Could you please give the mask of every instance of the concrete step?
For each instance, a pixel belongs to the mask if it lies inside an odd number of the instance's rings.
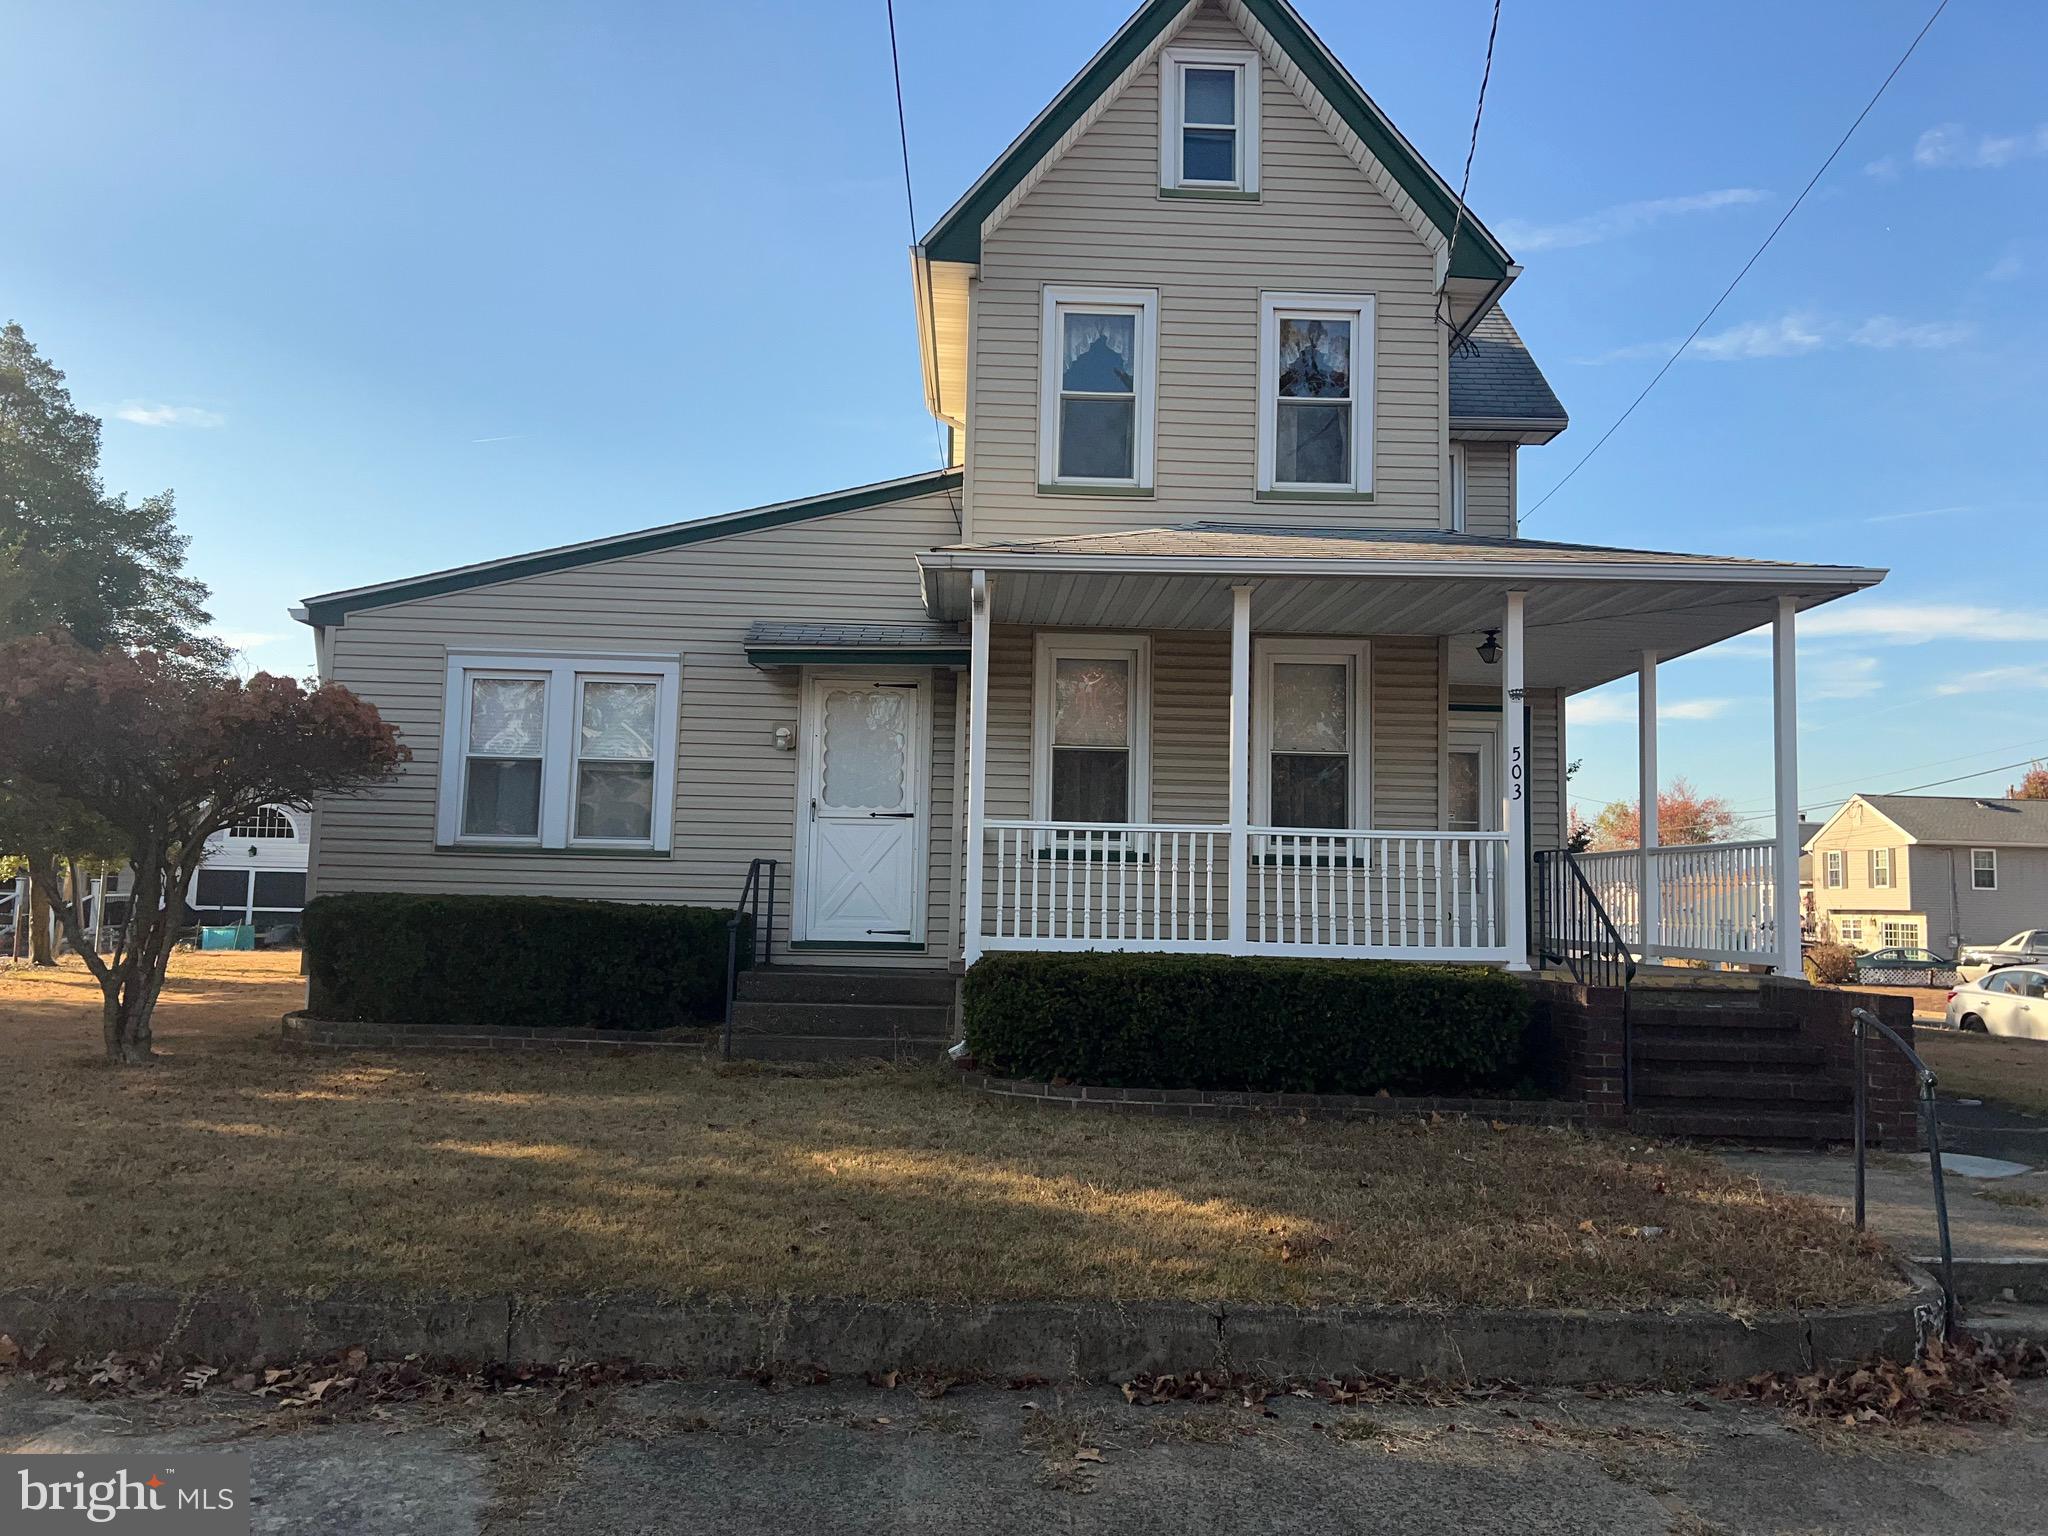
[[[1820,1073],[1727,1073],[1703,1071],[1638,1071],[1632,1080],[1638,1103],[1646,1108],[1708,1107],[1716,1110],[1743,1107],[1784,1107],[1792,1103],[1839,1104],[1853,1103],[1853,1086]],[[1650,1100],[1688,1102],[1684,1105],[1672,1103],[1649,1104]]]
[[[1956,1290],[1961,1303],[1980,1302],[1990,1305],[2048,1305],[2048,1260],[2033,1258],[1974,1258],[1956,1258],[1953,1265]],[[1915,1256],[1914,1263],[1938,1275],[1940,1260],[1937,1255]],[[2048,1332],[2040,1336],[2048,1342]]]
[[[1749,1144],[1808,1144],[1853,1141],[1853,1117],[1850,1113],[1782,1108],[1725,1110],[1718,1108],[1644,1108],[1631,1112],[1630,1127],[1639,1133],[1663,1137],[1731,1141]]]
[[[898,1035],[933,1037],[949,1034],[952,1026],[952,1007],[926,1004],[824,1002],[775,1002],[743,1000],[734,1003],[734,1034],[788,1035],[850,1039],[886,1040]]]
[[[780,1061],[881,1061],[899,1063],[940,1062],[952,1041],[943,1037],[900,1036],[882,1039],[789,1035],[744,1035],[734,1033],[733,1059]]]
[[[954,977],[942,970],[879,967],[859,968],[828,968],[779,964],[743,972],[736,980],[736,996],[749,1001],[775,1002],[951,1005],[954,995]]]
[[[2021,1303],[1975,1303],[1959,1299],[1960,1324],[1963,1330],[1996,1344],[2005,1345],[2019,1342],[2048,1343],[2048,1305]]]
[[[1773,1037],[1761,1039],[1727,1038],[1712,1033],[1698,1034],[1671,1032],[1648,1036],[1632,1034],[1632,1058],[1641,1069],[1651,1062],[1709,1066],[1718,1071],[1775,1070],[1801,1066],[1822,1066],[1828,1057],[1823,1046]]]

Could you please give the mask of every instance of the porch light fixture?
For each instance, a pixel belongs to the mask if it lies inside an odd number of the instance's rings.
[[[1490,666],[1499,663],[1501,652],[1497,629],[1490,629],[1486,632],[1484,641],[1475,649],[1482,662]]]

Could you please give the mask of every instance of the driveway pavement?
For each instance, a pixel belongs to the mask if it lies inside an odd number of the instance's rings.
[[[748,1384],[664,1384],[623,1390],[569,1414],[521,1412],[512,1398],[457,1411],[399,1408],[382,1419],[277,1432],[180,1403],[82,1402],[0,1379],[0,1451],[243,1449],[253,1457],[256,1532],[628,1536],[667,1531],[1131,1533],[1245,1529],[1672,1536],[1834,1532],[1988,1536],[2038,1531],[2048,1492],[2048,1392],[2026,1387],[2015,1428],[1797,1429],[1772,1410],[1665,1393],[1602,1401],[1573,1394],[1461,1400],[1443,1406],[1346,1409],[1288,1397],[1261,1408],[1127,1405],[1116,1390],[958,1389],[930,1402],[909,1392],[839,1384],[772,1393]]]

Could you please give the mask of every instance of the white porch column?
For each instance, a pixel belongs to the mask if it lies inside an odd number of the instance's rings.
[[[1229,844],[1227,935],[1232,951],[1241,953],[1248,942],[1250,766],[1251,617],[1251,586],[1233,586],[1228,786]]]
[[[1795,625],[1797,599],[1780,597],[1773,625],[1774,734],[1775,754],[1775,802],[1777,834],[1773,904],[1778,954],[1776,967],[1781,976],[1802,976],[1800,913],[1798,903],[1799,824],[1797,745]]]
[[[978,569],[971,574],[970,697],[965,868],[963,901],[963,959],[970,966],[982,955],[984,834],[988,710],[990,689],[989,673],[990,601],[986,572]]]
[[[1657,653],[1646,649],[1641,656],[1638,679],[1639,705],[1639,843],[1638,950],[1646,961],[1656,948],[1660,927],[1661,890],[1650,850],[1659,845],[1659,791],[1657,708]]]
[[[1505,922],[1509,970],[1526,970],[1531,949],[1527,910],[1529,857],[1526,823],[1527,763],[1524,717],[1524,633],[1525,593],[1513,590],[1507,594],[1505,621],[1502,634],[1503,801],[1502,826],[1507,834],[1507,865],[1505,883]]]

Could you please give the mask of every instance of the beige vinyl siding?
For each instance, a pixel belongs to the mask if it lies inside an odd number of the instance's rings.
[[[1565,823],[1562,762],[1564,748],[1562,698],[1556,690],[1531,691],[1528,696],[1528,740],[1531,850],[1562,848]]]
[[[1919,910],[1913,899],[1912,862],[1907,858],[1908,839],[1900,828],[1862,802],[1851,802],[1808,846],[1813,859],[1815,919],[1824,921],[1834,914],[1912,913]],[[1892,849],[1893,886],[1873,888],[1869,878],[1869,851],[1876,848]],[[1831,889],[1826,883],[1826,854],[1830,849],[1842,852],[1845,884]]]
[[[317,848],[319,888],[324,892],[376,889],[537,894],[718,904],[734,901],[752,857],[781,861],[777,942],[787,937],[799,753],[775,750],[773,729],[799,723],[800,681],[794,668],[763,672],[746,662],[740,640],[754,620],[920,620],[924,616],[913,552],[958,537],[950,500],[937,495],[359,612],[329,635],[329,676],[360,692],[397,726],[415,757],[395,782],[364,797],[323,802]],[[437,850],[434,845],[446,655],[497,648],[646,652],[682,657],[673,855],[665,858]],[[929,953],[945,954],[950,930],[955,679],[939,669],[930,696]]]
[[[1161,823],[1226,823],[1228,814],[1229,636],[1219,632],[1170,631],[1152,634],[1151,818]],[[1374,637],[1371,642],[1370,736],[1373,828],[1434,831],[1439,825],[1441,687],[1437,643],[1432,637]],[[991,634],[988,817],[1020,820],[1031,816],[1031,760],[1034,630],[1000,625]]]
[[[1513,469],[1514,443],[1469,441],[1459,444],[1465,461],[1467,532],[1492,536],[1513,537],[1516,531],[1515,524]]]
[[[1432,258],[1423,243],[1271,68],[1261,64],[1261,200],[1236,203],[1158,196],[1159,68],[1147,68],[983,242],[981,273],[974,285],[970,395],[968,537],[979,540],[1111,531],[1205,516],[1328,525],[1440,527],[1446,360],[1432,308]],[[1155,494],[1141,498],[1037,495],[1041,291],[1046,283],[1154,287],[1159,293]],[[1377,301],[1373,503],[1255,501],[1258,313],[1260,290],[1371,293]],[[1216,7],[1205,6],[1175,39],[1176,43],[1251,48]]]

